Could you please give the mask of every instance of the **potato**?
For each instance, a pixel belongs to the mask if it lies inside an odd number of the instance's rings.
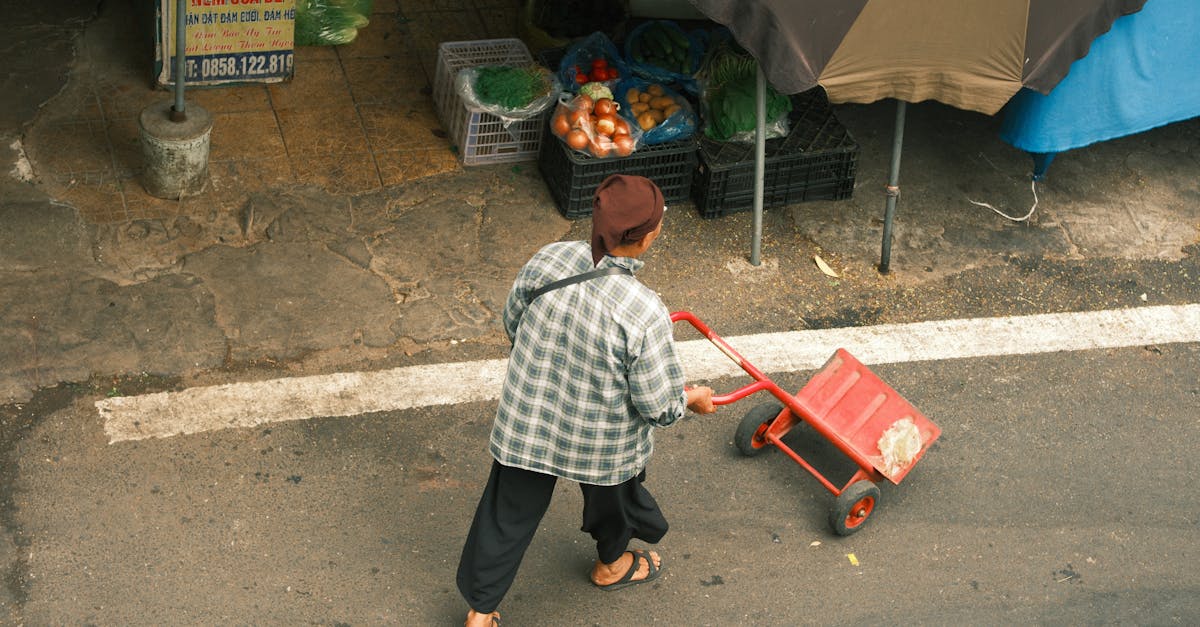
[[[662,110],[676,104],[674,99],[669,96],[659,96],[650,100],[649,104],[652,109],[657,109]]]
[[[651,84],[647,87],[646,92],[653,96],[663,96],[665,93],[664,88],[659,84]]]
[[[654,118],[650,111],[647,111],[637,116],[637,120],[639,127],[644,131],[648,131],[656,126],[658,123]]]

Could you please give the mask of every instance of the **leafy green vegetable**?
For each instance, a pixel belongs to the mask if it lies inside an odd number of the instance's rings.
[[[342,45],[352,42],[356,38],[357,32],[368,24],[371,11],[371,2],[364,0],[297,0],[294,30],[295,45],[302,46]]]
[[[754,132],[756,124],[757,61],[745,52],[728,44],[719,44],[710,49],[700,74],[709,82],[705,92],[708,121],[704,132],[709,138],[719,141],[726,141],[739,133]],[[791,100],[768,85],[766,93],[766,121],[768,125],[789,113],[791,109]]]
[[[499,106],[510,109],[522,109],[538,98],[546,94],[549,88],[545,70],[537,67],[486,66],[478,68],[474,90],[480,102]]]
[[[710,138],[720,141],[725,141],[738,133],[754,131],[756,127],[756,98],[757,80],[755,76],[751,75],[727,80],[720,89],[711,94],[709,101],[710,123],[704,131]],[[776,120],[788,113],[791,108],[791,100],[768,86],[767,92],[766,121]]]

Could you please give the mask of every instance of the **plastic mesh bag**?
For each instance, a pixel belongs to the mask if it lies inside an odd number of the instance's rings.
[[[299,46],[332,45],[341,45],[349,43],[356,38],[358,30],[368,25],[372,7],[372,0],[296,0],[295,43]]]
[[[455,78],[455,89],[466,107],[471,111],[489,113],[502,119],[506,128],[514,122],[533,118],[544,112],[556,103],[561,89],[557,79],[548,69],[534,65],[521,67],[494,65],[486,65],[460,70]]]
[[[617,86],[617,101],[620,105],[623,114],[638,123],[637,127],[645,131],[641,141],[646,145],[656,145],[689,138],[694,135],[698,124],[698,118],[688,100],[672,88],[641,78],[634,77],[621,81]],[[642,116],[653,112],[650,103],[664,98],[669,104],[662,110],[661,119],[654,119],[654,125],[648,127],[641,124]],[[640,96],[639,103],[630,102],[630,96]]]
[[[652,20],[635,27],[625,39],[624,48],[627,61],[633,73],[652,82],[668,84],[679,84],[681,88],[693,94],[698,94],[698,87],[693,75],[699,68],[704,57],[705,44],[704,31],[686,33],[677,23],[667,20]]]
[[[757,110],[757,61],[730,41],[719,41],[710,48],[700,74],[702,116],[706,121],[704,133],[708,138],[719,141],[754,142],[756,138]],[[764,122],[766,139],[786,137],[790,129],[789,116],[792,106],[791,100],[768,85],[766,89],[766,115]]]

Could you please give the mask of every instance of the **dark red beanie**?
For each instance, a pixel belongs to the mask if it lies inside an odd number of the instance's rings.
[[[654,182],[642,176],[616,174],[608,177],[596,189],[593,200],[591,247],[593,263],[597,264],[612,249],[623,244],[636,242],[656,228],[661,221],[665,207],[662,192]]]

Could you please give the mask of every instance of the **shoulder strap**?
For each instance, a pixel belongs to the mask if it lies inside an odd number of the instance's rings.
[[[594,270],[569,277],[549,283],[532,291],[529,296],[529,302],[532,303],[535,299],[544,294],[551,291],[577,283],[585,281],[602,276],[622,274],[633,275],[633,272],[627,268],[616,266],[610,266],[608,267]]]

